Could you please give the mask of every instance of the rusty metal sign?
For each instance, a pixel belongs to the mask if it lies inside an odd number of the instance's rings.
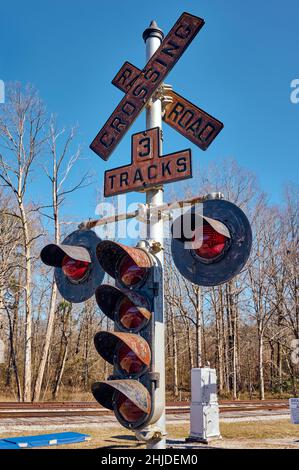
[[[139,133],[132,135],[132,162],[137,163],[148,161],[153,159],[160,154],[160,132],[158,127]]]
[[[138,77],[95,138],[89,147],[104,160],[108,160],[111,154],[147,103],[191,42],[204,24],[204,20],[188,13],[183,13],[162,42],[160,46],[150,59]]]
[[[172,127],[203,150],[206,150],[207,148],[219,133],[223,127],[222,123],[178,94],[171,90],[166,93],[172,98],[173,102],[168,104],[166,108],[163,120]]]
[[[132,161],[130,165],[120,167],[110,170],[105,171],[104,188],[104,196],[107,197],[131,191],[145,190],[152,187],[192,177],[191,150],[187,149],[162,156],[159,156],[160,129],[158,127],[141,132],[132,136]]]
[[[165,122],[192,142],[203,150],[206,150],[218,134],[223,129],[223,123],[172,90],[167,90],[167,95],[172,98],[172,102],[166,105],[163,120]],[[112,81],[115,86],[126,93],[133,85],[142,71],[129,62],[125,62]]]
[[[117,73],[116,75],[111,82],[111,83],[125,93],[127,93],[134,83],[142,71],[131,63],[127,61],[126,61]]]

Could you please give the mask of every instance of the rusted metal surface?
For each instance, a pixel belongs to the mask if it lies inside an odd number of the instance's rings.
[[[127,397],[138,407],[145,413],[149,414],[151,407],[151,401],[149,393],[145,387],[141,383],[136,380],[126,379],[128,380],[110,380],[99,382],[94,383],[92,386],[92,392],[95,398],[100,404],[106,408],[113,410],[114,409],[113,398],[113,393],[115,390],[121,393]]]
[[[172,98],[173,102],[166,105],[165,112],[163,119],[164,121],[181,134],[203,150],[206,150],[211,143],[219,133],[223,127],[223,123],[222,123],[204,111],[170,89],[167,94]]]
[[[139,190],[143,190],[160,185],[192,177],[191,151],[189,149],[162,156],[160,156],[160,128],[156,127],[133,135],[131,149],[131,164],[106,171],[104,181],[104,195],[107,197],[127,192]]]
[[[224,124],[174,91],[169,89],[166,94],[173,100],[165,106],[165,112],[162,120],[203,150],[206,150],[222,129]],[[125,62],[117,74],[111,82],[123,92],[127,93],[142,71],[129,62]]]
[[[117,275],[116,270],[117,264],[120,258],[127,254],[134,262],[137,266],[145,268],[150,268],[152,263],[149,257],[145,251],[141,249],[127,246],[120,243],[107,240],[103,240],[98,244],[97,249],[97,255],[99,262],[104,270],[112,277],[115,279]]]
[[[106,360],[113,365],[115,361],[114,361],[116,350],[120,342],[125,344],[133,351],[136,356],[146,367],[143,371],[144,372],[147,367],[149,367],[151,360],[151,351],[149,345],[145,339],[139,335],[130,333],[120,332],[111,332],[101,331],[96,334],[94,338],[94,342],[97,352]]]
[[[160,131],[159,126],[133,135],[132,138],[132,148],[131,146],[132,163],[137,165],[142,162],[148,162],[156,158],[160,153]]]
[[[114,286],[104,284],[98,287],[95,293],[96,300],[98,305],[105,315],[107,315],[112,321],[117,321],[117,309],[122,299],[126,298],[130,300],[142,315],[145,319],[145,322],[149,320],[151,316],[150,308],[148,300],[143,296],[132,290],[128,289],[120,289]]]
[[[191,150],[187,149],[155,158],[150,161],[146,161],[124,166],[111,170],[105,171],[105,185],[104,196],[107,197],[132,191],[145,190],[156,186],[190,178],[192,177]]]
[[[127,93],[134,83],[142,71],[138,68],[132,64],[130,62],[126,61],[113,79],[111,83],[122,91],[126,93]]]
[[[87,300],[93,295],[96,289],[101,283],[104,277],[104,273],[98,261],[96,254],[96,250],[98,243],[102,240],[91,230],[76,230],[66,237],[61,245],[49,244],[42,250],[41,257],[44,263],[55,267],[55,278],[58,289],[63,298],[70,302],[79,303]],[[76,284],[72,283],[62,271],[61,264],[63,259],[66,254],[71,257],[83,261],[88,261],[90,265],[87,275],[84,279]]]
[[[204,24],[204,20],[200,18],[184,12],[177,21],[154,54],[150,59],[141,73],[97,135],[89,147],[104,160],[108,160],[111,154],[147,103],[191,42]]]

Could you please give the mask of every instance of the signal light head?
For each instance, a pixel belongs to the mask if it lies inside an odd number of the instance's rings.
[[[181,274],[192,283],[203,286],[215,286],[228,281],[240,272],[249,258],[252,242],[252,234],[250,224],[246,216],[242,210],[231,202],[219,199],[204,200],[202,214],[197,214],[195,205],[186,213],[177,218],[173,223],[172,233],[176,235],[182,233],[177,239],[173,235],[171,247],[174,263]],[[187,239],[184,235],[184,217],[191,225],[192,236]],[[202,244],[197,242],[202,232],[194,227],[203,220]],[[184,242],[189,242],[191,246],[186,247]]]
[[[115,322],[118,327],[121,331],[128,331],[132,333],[140,332],[148,323],[151,317],[151,314],[149,302],[147,298],[134,291],[127,289],[122,289],[109,285],[103,284],[97,288],[95,294],[97,303],[105,315]]]
[[[123,426],[130,429],[138,429],[147,421],[151,411],[151,399],[148,391],[141,383],[136,380],[126,379],[128,380],[110,380],[94,383],[92,386],[92,392],[94,397],[103,407],[114,410],[116,417]]]
[[[119,374],[130,376],[130,378],[138,378],[148,370],[151,360],[151,351],[149,345],[145,339],[138,335],[120,332],[112,332],[100,331],[95,336],[94,341],[96,349],[101,356],[111,364],[113,364]]]
[[[63,298],[70,302],[77,303],[85,301],[91,297],[103,279],[104,273],[98,261],[96,254],[96,247],[101,240],[92,230],[76,230],[66,237],[62,244],[58,245],[54,244],[49,244],[43,248],[40,255],[43,262],[47,265],[55,267],[55,278],[58,289]]]
[[[129,288],[138,287],[144,283],[147,277],[148,271],[152,264],[150,257],[143,249],[128,247],[119,243],[107,240],[103,240],[97,247],[97,255],[99,262],[104,270],[118,282],[122,286]]]

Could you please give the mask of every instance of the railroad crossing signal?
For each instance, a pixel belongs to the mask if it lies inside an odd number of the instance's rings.
[[[76,230],[66,237],[61,244],[49,244],[43,248],[40,255],[42,260],[46,265],[55,267],[55,280],[59,291],[63,298],[70,302],[77,303],[85,301],[94,295],[95,290],[101,283],[104,277],[104,273],[98,261],[96,254],[96,248],[101,239],[91,230],[86,231]]]
[[[107,197],[131,191],[141,190],[145,190],[155,186],[180,180],[186,179],[192,177],[191,159],[191,150],[188,149],[162,156],[160,154],[160,128],[157,127],[132,135],[132,164],[105,171],[104,190],[104,196]]]
[[[204,24],[204,20],[188,13],[183,13],[177,21],[154,54],[153,54],[140,74],[126,93],[126,94],[93,141],[90,146],[93,151],[104,160],[108,160],[111,154],[137,117],[149,101],[153,94],[159,87],[168,74]]]
[[[96,334],[94,340],[97,351],[104,359],[114,366],[113,376],[106,380],[93,384],[92,392],[96,400],[103,406],[114,411],[119,422],[124,426],[131,429],[139,430],[155,423],[159,418],[164,409],[164,396],[160,393],[159,386],[160,379],[164,381],[164,369],[159,370],[159,364],[155,363],[156,352],[154,348],[156,323],[161,322],[160,314],[163,302],[162,281],[162,271],[157,258],[150,252],[145,243],[140,247],[133,248],[111,241],[106,240],[99,243],[97,250],[98,259],[104,271],[115,279],[115,287],[104,284],[98,287],[95,294],[97,303],[101,309],[114,323],[114,332],[107,332],[101,331]]]
[[[174,262],[181,275],[193,283],[202,286],[215,286],[230,280],[240,272],[249,258],[252,242],[252,234],[250,224],[244,212],[236,205],[228,201],[220,199],[210,199],[202,203],[203,213],[199,214],[194,206],[186,213],[177,218],[172,225],[172,237],[171,249]],[[186,249],[185,243],[190,243],[190,248]]]
[[[61,245],[47,245],[41,252],[42,262],[55,267],[55,277],[61,296],[72,302],[83,302],[95,294],[97,303],[101,309],[114,323],[114,331],[100,331],[95,335],[94,342],[98,353],[114,367],[113,375],[106,380],[93,384],[92,391],[95,398],[101,405],[114,411],[117,418],[123,426],[133,429],[153,447],[165,446],[165,378],[163,306],[163,254],[152,247],[163,246],[163,217],[152,224],[154,241],[142,241],[134,248],[108,240],[102,241],[91,231],[79,230],[69,235]],[[147,193],[147,204],[159,210],[163,205],[162,191],[158,186],[171,181],[191,177],[191,151],[185,150],[164,156],[160,156],[161,122],[159,99],[164,101],[164,121],[203,150],[207,148],[223,128],[223,124],[173,91],[169,86],[161,85],[167,75],[204,24],[204,20],[184,12],[162,42],[164,33],[152,24],[143,34],[150,53],[156,49],[142,71],[126,62],[111,83],[127,93],[89,147],[104,160],[108,160],[111,154],[137,117],[153,96],[156,101],[151,103],[147,113],[154,128],[132,135],[132,164],[105,172],[105,197],[133,190],[146,190],[155,186],[155,191]],[[185,278],[198,285],[207,286],[217,285],[229,280],[241,271],[249,256],[252,240],[250,224],[241,209],[228,201],[212,199],[203,202],[203,213],[199,213],[195,207],[174,221],[172,228],[172,254],[176,267]],[[101,284],[105,272],[115,279],[115,286]],[[191,222],[191,230],[186,234],[184,230],[186,219]],[[157,47],[157,39],[162,44]],[[153,112],[158,109],[159,116]]]

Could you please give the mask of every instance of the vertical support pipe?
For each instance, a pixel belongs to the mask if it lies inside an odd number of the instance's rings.
[[[163,412],[160,418],[155,425],[162,431],[162,437],[158,440],[152,440],[147,443],[147,448],[156,449],[166,449],[166,443],[165,396],[165,342],[164,319],[164,295],[163,297],[162,312],[155,312],[155,333],[154,358],[155,369],[160,372],[159,400],[163,400]],[[147,62],[159,47],[164,37],[162,30],[157,25],[155,21],[152,21],[149,27],[144,31],[143,36],[146,46],[146,60]],[[160,156],[162,153],[162,104],[160,99],[153,98],[148,105],[146,112],[146,129],[157,127],[161,128],[160,137]],[[157,218],[156,215],[154,220],[147,224],[147,238],[159,243],[163,248],[163,217]],[[149,209],[158,205],[163,205],[163,186],[146,191],[146,202]],[[163,262],[164,260],[163,249],[157,255],[163,272]],[[158,307],[161,309],[161,305]]]

